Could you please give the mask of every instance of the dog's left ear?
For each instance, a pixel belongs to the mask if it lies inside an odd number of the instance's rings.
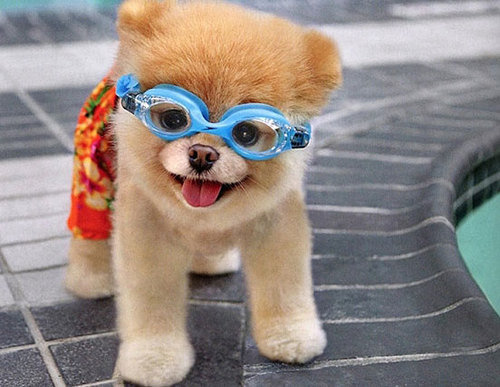
[[[321,33],[314,30],[310,30],[305,32],[303,39],[306,52],[306,59],[311,73],[312,83],[329,91],[338,88],[342,83],[342,79],[341,62],[337,46],[331,39]]]
[[[126,39],[130,37],[136,38],[140,36],[144,37],[148,37],[153,34],[157,26],[157,22],[163,14],[167,12],[175,6],[176,2],[175,0],[127,0],[119,7],[117,27],[121,39]]]

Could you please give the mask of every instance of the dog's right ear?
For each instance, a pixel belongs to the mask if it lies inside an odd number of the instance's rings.
[[[129,36],[141,36],[148,37],[154,32],[157,22],[164,13],[175,6],[177,0],[127,0],[119,7],[117,27],[120,38],[126,38]]]

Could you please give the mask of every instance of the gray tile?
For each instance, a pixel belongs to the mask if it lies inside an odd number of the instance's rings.
[[[314,189],[311,187],[307,192],[306,198],[308,204],[331,205],[341,205],[371,207],[377,207],[391,209],[410,207],[423,200],[428,200],[435,197],[451,202],[453,198],[449,188],[442,184],[429,182],[429,186],[417,187],[408,186],[401,189],[395,189],[389,185],[386,189],[374,187],[352,188],[342,190],[342,187],[336,187],[331,191],[321,191],[322,186]]]
[[[497,97],[488,98],[472,102],[456,105],[458,108],[467,110],[476,111],[481,111],[488,112],[497,113],[500,120],[500,96],[495,96]]]
[[[328,343],[324,353],[316,358],[315,361],[335,360],[385,356],[463,352],[488,347],[500,340],[500,323],[494,311],[484,302],[470,302],[445,314],[431,318],[427,318],[398,322],[386,322],[331,324],[323,324],[327,337]],[[266,371],[304,370],[305,366],[295,365],[286,365],[282,363],[274,363],[260,355],[252,338],[249,334],[245,344],[244,365],[261,364],[266,365]]]
[[[190,298],[198,300],[212,300],[225,301],[240,302],[245,299],[245,295],[244,280],[241,272],[232,274],[215,276],[190,275]]]
[[[414,386],[496,386],[500,377],[498,366],[500,359],[499,351],[495,352],[477,355],[465,355],[429,360],[416,360],[404,362],[382,363],[369,365],[330,367],[326,366],[314,370],[310,369],[305,369],[300,372],[293,371],[248,375],[243,385],[249,387],[270,387],[283,385],[296,386],[304,386],[331,387],[334,380],[337,386],[365,386],[374,385],[395,386],[399,385]]]
[[[76,122],[79,112],[83,104],[90,94],[95,85],[90,85],[86,87],[74,87],[62,88],[47,90],[32,91],[28,94],[49,114],[65,113],[72,114]]]
[[[28,387],[53,386],[51,379],[45,366],[42,358],[35,348],[26,350],[11,352],[0,355],[0,385],[3,387]]]
[[[15,93],[0,93],[0,117],[13,116],[11,117],[20,116],[33,116],[31,111],[21,100]]]
[[[413,203],[409,208],[400,209],[400,214],[396,208],[393,213],[357,213],[355,210],[347,212],[339,209],[338,211],[319,208],[309,210],[309,216],[313,228],[318,229],[344,230],[350,232],[364,231],[378,233],[392,233],[397,234],[411,229],[420,227],[424,222],[434,221],[432,217],[445,217],[449,216],[448,202],[442,201],[431,201],[422,199]],[[382,206],[373,208],[373,212],[376,212],[378,208],[383,212],[383,207]],[[442,222],[443,218],[437,218],[435,222]],[[448,219],[451,225],[452,219]]]
[[[33,306],[50,303],[75,300],[75,297],[70,294],[64,287],[64,280],[65,268],[57,268],[40,271],[23,273],[14,275],[20,286],[22,292],[27,302]]]
[[[241,357],[242,345],[240,338],[244,328],[243,313],[243,306],[207,306],[195,305],[190,308],[188,327],[196,355],[195,365],[187,377],[179,386],[238,386],[241,382]]]
[[[357,100],[366,100],[364,99],[374,100],[380,98],[392,97],[397,95],[401,95],[410,91],[410,89],[407,85],[407,82],[393,82],[392,79],[380,79],[376,73],[365,70],[346,68],[343,71],[343,83],[340,89],[336,94],[345,95],[346,98]]]
[[[93,334],[108,332],[112,331],[115,327],[115,317],[114,300],[110,298],[106,299],[94,300],[79,300],[69,303],[65,303],[44,307],[31,308],[31,311],[45,340],[49,340]]]
[[[332,170],[307,171],[306,176],[306,184],[323,185],[333,185],[337,186],[357,184],[391,184],[410,185],[414,183],[417,178],[423,179],[428,173],[421,165],[415,166],[410,165],[405,167],[396,168],[393,163],[376,163],[368,161],[349,160],[337,158],[332,158],[331,166]],[[347,171],[336,171],[335,168],[345,168]],[[427,168],[429,170],[430,164]]]
[[[336,320],[346,318],[354,318],[358,319],[369,318],[394,318],[428,314],[445,308],[469,297],[483,297],[478,289],[469,289],[469,293],[465,295],[461,288],[458,292],[455,286],[469,279],[468,273],[464,272],[448,271],[436,277],[432,276],[425,278],[420,277],[414,284],[409,282],[401,287],[397,284],[391,288],[391,284],[382,284],[378,289],[376,283],[373,288],[353,288],[317,291],[315,295],[320,315],[323,320]],[[439,298],[433,296],[440,293]]]
[[[0,307],[10,306],[11,305],[15,304],[15,302],[8,286],[6,281],[4,277],[4,275],[0,275]]]
[[[110,380],[112,377],[118,349],[118,339],[115,335],[111,336],[100,337],[50,346],[50,349],[65,381],[69,385],[76,385],[96,382]]]
[[[45,268],[67,264],[67,256],[69,248],[69,238],[58,238],[40,242],[28,243],[4,247],[2,249],[5,258],[11,270],[15,272]]]
[[[36,14],[37,20],[40,28],[51,42],[60,43],[70,41],[76,41],[80,39],[80,34],[71,27],[71,19],[68,18],[68,14],[61,12],[46,11],[42,10]]]
[[[0,201],[0,221],[18,218],[24,218],[50,215],[67,212],[70,207],[70,202],[69,181],[68,183],[68,192],[55,193],[47,195],[23,197]]]
[[[405,233],[399,235],[379,236],[367,234],[331,233],[315,233],[313,236],[314,240],[313,247],[313,254],[332,254],[343,257],[367,257],[376,256],[399,255],[418,251],[423,248],[438,243],[455,245],[456,241],[455,233],[445,225],[441,224],[428,224],[416,231]]]
[[[436,245],[399,259],[387,260],[359,258],[320,258],[312,260],[313,277],[315,286],[332,284],[352,286],[357,285],[373,285],[386,284],[387,286],[421,281],[424,278],[430,278],[438,273],[452,269],[459,269],[466,271],[463,263],[456,260],[455,249],[453,245]]]
[[[370,67],[367,71],[373,75],[396,83],[420,88],[424,86],[435,85],[441,82],[457,81],[461,79],[461,77],[449,72],[442,70],[438,70],[423,64],[413,63],[406,64],[399,64]]]
[[[7,244],[27,242],[57,237],[69,236],[69,231],[67,230],[66,223],[67,214],[63,214],[51,215],[38,218],[18,219],[0,222],[0,244]]]
[[[21,312],[17,310],[13,310],[11,311],[4,311],[0,312],[0,348],[6,348],[30,344],[34,343],[33,339],[26,324]]]

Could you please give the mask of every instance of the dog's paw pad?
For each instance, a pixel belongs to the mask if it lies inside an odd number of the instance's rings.
[[[296,321],[289,323],[282,321],[275,321],[260,327],[259,332],[256,336],[257,345],[262,354],[272,360],[276,360],[291,363],[304,363],[319,355],[323,352],[327,342],[325,334],[318,319],[310,319],[312,320]]]
[[[121,378],[128,381],[148,386],[169,386],[181,381],[186,377],[194,362],[194,352],[189,342],[172,336],[166,337],[166,336],[128,341],[126,341],[121,344],[117,363],[117,367]]]

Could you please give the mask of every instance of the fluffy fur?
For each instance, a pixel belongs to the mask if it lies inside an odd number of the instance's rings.
[[[167,143],[154,136],[133,115],[119,108],[114,119],[118,151],[118,192],[115,206],[113,260],[119,331],[121,342],[117,367],[125,379],[147,385],[159,386],[173,384],[182,380],[194,362],[193,352],[186,330],[187,271],[209,274],[230,272],[238,269],[240,254],[244,264],[253,322],[253,333],[260,352],[271,359],[289,362],[305,362],[323,352],[326,342],[313,300],[310,263],[311,233],[306,215],[301,187],[307,155],[305,150],[293,150],[267,161],[247,161],[236,154],[219,138],[204,133]],[[276,17],[221,3],[195,2],[179,5],[175,1],[128,0],[120,7],[118,25],[120,44],[114,78],[126,73],[136,73],[144,90],[161,83],[169,83],[181,86],[203,98],[210,111],[210,119],[216,122],[229,107],[246,102],[260,102],[276,106],[292,120],[308,118],[316,114],[341,80],[340,64],[335,44],[318,32],[307,30]],[[214,205],[203,208],[192,208],[182,197],[179,176],[218,181],[227,184],[227,190]],[[101,241],[73,241],[70,265],[72,276],[102,276],[108,273],[108,266],[84,263],[89,260],[87,249],[107,249]],[[198,177],[189,165],[187,151],[194,144],[209,145],[221,155],[211,170]],[[111,284],[94,283],[104,289],[88,289],[70,279],[67,286],[82,296],[94,297],[107,293]],[[103,251],[96,255],[105,260],[108,254]]]

